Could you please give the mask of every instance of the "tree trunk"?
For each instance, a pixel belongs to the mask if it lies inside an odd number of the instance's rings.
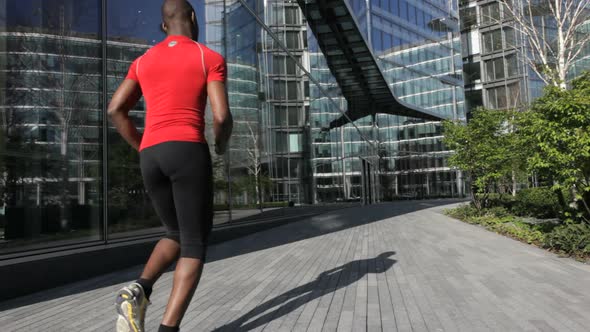
[[[69,169],[69,165],[67,155],[67,132],[65,129],[62,133],[61,148],[61,175],[62,179],[61,188],[61,197],[60,212],[61,218],[60,223],[61,229],[65,231],[69,230],[69,208],[68,195]]]
[[[255,186],[257,203],[260,210],[262,213],[263,208],[262,207],[262,202],[260,194],[260,188],[259,175],[257,171],[255,174],[255,182],[256,182]]]
[[[559,86],[562,90],[566,90],[567,87],[566,82],[566,52],[566,43],[564,33],[565,27],[561,24],[563,24],[562,15],[568,15],[568,13],[564,13],[559,9],[563,8],[561,6],[560,0],[555,0],[555,6],[558,17],[556,17],[558,26],[557,27],[557,38],[558,46],[557,44],[558,64],[557,73],[559,81]]]
[[[514,197],[516,196],[517,186],[516,176],[516,172],[513,168],[512,173],[512,196]]]
[[[473,204],[476,208],[477,210],[481,210],[482,208],[481,200],[479,198],[477,194],[477,186],[474,185],[472,180],[471,193],[471,199]]]
[[[555,191],[557,195],[558,201],[561,207],[562,211],[566,211],[569,207],[569,202],[566,202],[565,198],[563,194],[563,192],[560,188],[560,190]]]
[[[585,209],[586,218],[583,219],[586,221],[589,225],[590,223],[590,192],[584,192],[581,199]]]
[[[565,211],[569,209],[570,208],[570,204],[571,202],[566,201],[565,197],[563,193],[563,189],[559,189],[555,191],[557,195],[558,199],[558,203],[559,202],[561,206],[563,211]],[[558,185],[558,182],[552,178],[550,180],[553,184],[554,186]],[[573,193],[572,196],[573,198]]]

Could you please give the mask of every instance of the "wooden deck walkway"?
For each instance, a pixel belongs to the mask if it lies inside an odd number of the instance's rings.
[[[275,228],[211,247],[202,281],[181,327],[181,331],[471,331],[590,331],[590,266],[557,256],[473,226],[445,217],[441,212],[448,201],[407,201],[343,209]],[[115,320],[114,299],[115,291],[138,276],[141,267],[131,267],[126,270],[6,302],[0,304],[0,331],[114,331]],[[172,273],[166,273],[156,285],[146,321],[147,332],[157,330],[171,286]]]

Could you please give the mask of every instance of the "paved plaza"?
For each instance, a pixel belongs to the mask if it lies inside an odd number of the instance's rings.
[[[345,208],[212,246],[201,283],[181,327],[181,331],[531,331],[590,331],[590,265],[583,264],[446,217],[441,213],[452,201],[434,200],[397,202]],[[121,287],[138,276],[141,267],[137,266],[89,280],[0,303],[0,331],[114,331],[115,321],[114,294]],[[156,285],[147,317],[147,331],[156,331],[163,313],[167,296],[171,288],[172,273],[166,273]]]

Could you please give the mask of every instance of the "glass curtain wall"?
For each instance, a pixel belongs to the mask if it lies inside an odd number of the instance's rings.
[[[326,60],[318,46],[314,36],[311,33],[308,37],[309,41],[310,74],[318,81],[320,85],[313,85],[310,91],[310,111],[311,141],[313,149],[313,159],[312,166],[315,192],[313,199],[318,202],[324,202],[343,201],[350,197],[348,182],[343,171],[344,153],[344,140],[342,127],[329,130],[323,129],[329,127],[329,123],[341,115],[339,110],[347,108],[346,100],[341,96],[339,87],[329,69]],[[322,94],[322,90],[328,93],[326,95]]]
[[[310,77],[310,102],[309,115],[311,135],[313,183],[313,199],[316,203],[340,201],[362,201],[370,196],[375,199],[366,202],[381,200],[379,186],[370,184],[378,184],[379,180],[377,175],[379,171],[377,133],[374,119],[370,117],[364,118],[337,128],[328,129],[331,121],[342,116],[342,112],[347,109],[347,100],[343,98],[336,80],[330,71],[327,61],[319,48],[318,43],[314,35],[308,34]],[[359,2],[359,11],[364,10]]]
[[[308,131],[306,125],[306,116],[309,106],[309,81],[300,67],[307,56],[306,30],[298,3],[279,0],[267,1],[263,17],[269,30],[261,30],[261,51],[260,60],[266,70],[261,71],[261,79],[263,83],[264,109],[264,119],[269,129],[267,141],[273,142],[269,150],[269,176],[273,183],[270,199],[278,201],[291,201],[299,204],[310,202],[309,187],[309,171],[307,167],[309,162]]]
[[[262,179],[263,174],[262,161],[263,143],[261,139],[261,110],[259,96],[260,87],[257,43],[259,39],[256,22],[252,19],[250,13],[243,8],[238,1],[226,2],[226,8],[224,13],[226,34],[225,42],[226,56],[228,67],[228,86],[231,110],[234,117],[234,131],[228,154],[223,163],[229,169],[225,180],[230,184],[228,200],[231,205],[233,219],[239,219],[252,213],[258,213],[262,203],[265,192]]]
[[[120,137],[106,119],[105,108],[115,89],[123,80],[132,61],[165,37],[160,31],[160,2],[99,0],[24,0],[17,2],[2,0],[0,4],[1,127],[0,144],[0,255],[58,246],[98,244],[158,234],[163,230],[142,185],[138,155]],[[225,157],[214,156],[216,224],[246,220],[265,210],[295,204],[401,197],[405,195],[430,196],[455,195],[457,175],[445,165],[448,153],[441,144],[440,123],[380,114],[328,131],[329,123],[348,108],[296,2],[240,0],[201,0],[191,2],[197,11],[200,28],[199,41],[224,55],[228,65],[228,85],[230,104],[235,121],[234,137]],[[434,0],[413,4],[400,0],[350,2],[359,24],[393,90],[403,102],[460,119],[464,118],[458,43],[455,29],[442,23],[457,9]],[[130,113],[142,131],[146,107],[142,99]],[[211,115],[207,109],[207,141],[213,142]]]
[[[590,43],[587,43],[584,50],[580,54],[577,59],[573,62],[572,67],[571,73],[568,79],[572,79],[580,75],[585,71],[590,70]],[[577,38],[581,40],[590,33],[590,19],[579,26],[577,32]]]
[[[369,8],[361,13],[369,28],[368,41],[387,81],[398,99],[411,107],[418,107],[450,119],[465,120],[460,35],[458,25],[457,1],[425,0],[421,1],[391,0],[371,0]],[[447,159],[450,153],[442,143],[441,122],[382,114],[378,114],[376,118],[381,166],[381,188],[384,199],[415,197],[450,197],[465,194],[461,174],[447,166]],[[356,1],[350,0],[349,5],[354,8]]]
[[[142,184],[138,155],[118,135],[106,117],[106,108],[114,91],[126,75],[131,62],[165,37],[160,30],[160,1],[120,0],[0,0],[0,259],[44,251],[48,248],[97,245],[160,234],[162,229]],[[196,0],[191,2],[196,9],[200,27],[199,42],[225,55],[229,67],[228,84],[230,103],[235,122],[234,136],[228,153],[222,157],[214,156],[216,225],[246,220],[265,210],[300,204],[357,198],[369,192],[369,185],[376,182],[375,151],[375,122],[351,125],[336,131],[322,131],[321,127],[347,108],[317,49],[309,52],[306,22],[295,2],[267,1]],[[130,113],[138,128],[143,131],[146,107],[142,99]],[[213,144],[211,115],[208,109],[206,138]]]
[[[334,201],[361,197],[361,156],[369,155],[368,142],[360,132],[358,126],[343,128],[337,133],[324,131],[320,128],[328,124],[332,115],[338,115],[346,109],[345,101],[341,98],[336,85],[319,51],[308,44],[309,34],[302,14],[296,2],[270,1],[263,3],[245,0],[226,3],[226,41],[228,65],[241,73],[252,72],[258,75],[240,79],[240,83],[249,82],[249,87],[257,86],[255,94],[244,85],[240,92],[240,98],[247,98],[249,102],[237,98],[231,100],[232,110],[250,105],[248,111],[236,117],[235,135],[241,139],[233,141],[230,156],[231,182],[235,187],[232,192],[232,217],[237,220],[241,214],[250,215],[253,206],[281,207],[287,202],[301,204]],[[257,22],[236,18],[257,15]],[[230,93],[237,93],[238,89],[230,89]],[[230,71],[230,77],[238,78]]]
[[[104,106],[102,69],[105,64],[103,56],[102,9],[101,1],[93,0],[68,1],[64,0],[34,0],[12,1],[2,0],[0,4],[0,241],[0,254],[68,244],[104,240],[102,204],[103,200],[103,158],[102,154]]]

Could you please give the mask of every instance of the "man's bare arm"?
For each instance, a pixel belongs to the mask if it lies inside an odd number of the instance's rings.
[[[133,80],[125,79],[114,94],[108,107],[108,115],[118,131],[121,135],[134,149],[139,150],[141,139],[141,135],[128,115],[129,111],[135,106],[141,97],[142,93],[139,83]]]
[[[213,115],[216,153],[220,155],[225,153],[233,128],[233,119],[229,107],[226,87],[224,83],[220,81],[212,81],[207,84],[207,90],[212,109]]]

